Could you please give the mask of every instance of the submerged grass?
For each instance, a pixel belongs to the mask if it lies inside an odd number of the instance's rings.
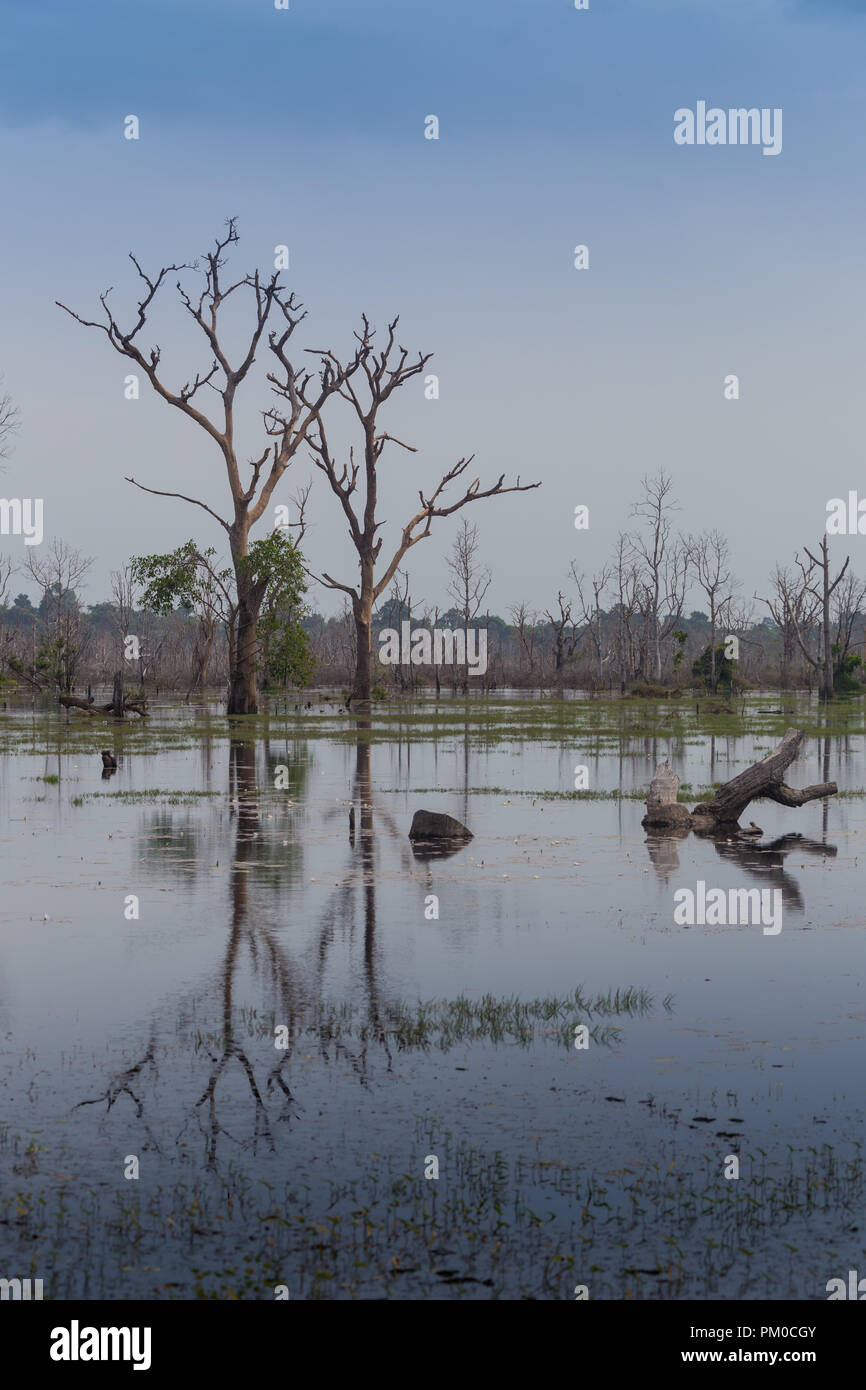
[[[513,799],[520,798],[545,801],[615,801],[630,800],[645,802],[648,788],[600,790],[587,789],[567,791],[545,789],[527,790],[489,786],[465,788],[465,794],[473,796],[493,795]],[[722,782],[715,782],[696,789],[684,783],[679,789],[678,801],[689,802],[711,797],[716,789],[722,786]],[[446,786],[433,787],[391,788],[382,789],[387,794],[430,795],[450,791]],[[847,795],[856,795],[851,791]],[[862,794],[866,796],[866,788]]]
[[[436,1049],[444,1051],[468,1042],[515,1043],[524,1047],[544,1038],[572,1046],[576,1024],[586,1023],[592,1041],[609,1046],[620,1042],[621,1028],[592,1021],[618,1017],[631,1018],[645,1017],[655,1008],[656,996],[645,988],[630,986],[593,994],[578,986],[572,993],[525,1000],[515,996],[500,998],[487,994],[476,1000],[461,995],[454,999],[433,999],[412,1005],[397,999],[384,1004],[375,1014],[350,1003],[332,1004],[319,1000],[288,1026],[291,1043],[314,1036],[322,1045],[352,1039],[365,1043],[375,1041],[391,1044],[399,1050]],[[272,1038],[279,1020],[274,1013],[262,1014],[255,1009],[241,1009],[241,1021],[249,1038]],[[212,1047],[224,1041],[221,1034],[197,1034],[196,1047]],[[669,1013],[674,1005],[672,994],[662,999],[662,1008]]]
[[[520,1157],[468,1144],[430,1113],[417,1117],[407,1147],[420,1156],[414,1169],[394,1152],[357,1153],[340,1180],[293,1165],[289,1176],[274,1182],[254,1178],[234,1159],[221,1171],[201,1169],[167,1185],[124,1184],[121,1191],[75,1182],[47,1195],[32,1183],[4,1183],[0,1198],[6,1267],[43,1278],[47,1300],[102,1296],[172,1299],[273,1300],[282,1287],[292,1299],[573,1299],[575,1283],[586,1284],[591,1299],[826,1297],[826,1276],[846,1270],[865,1188],[860,1145],[844,1156],[831,1145],[808,1147],[776,1161],[761,1149],[741,1151],[741,1180],[729,1183],[720,1174],[719,1153],[680,1155],[673,1161],[633,1157],[613,1173],[569,1154]],[[425,1154],[438,1156],[439,1180],[424,1180]]]
[[[187,750],[227,736],[259,738],[307,734],[339,742],[430,741],[469,736],[473,747],[489,748],[501,743],[545,742],[571,746],[576,738],[590,755],[615,746],[626,756],[644,756],[647,750],[628,746],[639,740],[658,740],[673,748],[707,737],[761,737],[774,745],[791,725],[804,729],[807,739],[864,734],[863,697],[842,698],[823,706],[814,695],[755,691],[728,703],[690,694],[647,699],[613,696],[558,696],[536,692],[493,692],[488,695],[391,697],[374,703],[367,718],[346,709],[336,695],[309,691],[306,700],[271,696],[262,698],[262,712],[256,716],[226,717],[219,703],[188,705],[174,697],[152,703],[150,717],[133,723],[117,721],[96,730],[88,718],[66,717],[48,696],[35,706],[21,704],[0,714],[0,752],[65,752],[97,756],[109,730],[116,752]],[[28,751],[20,746],[27,737],[33,744]]]
[[[220,791],[204,790],[143,789],[135,791],[94,792],[81,794],[71,799],[71,805],[80,806],[88,801],[111,800],[124,804],[160,803],[174,805],[183,805],[192,804],[201,799],[225,797],[225,793]]]

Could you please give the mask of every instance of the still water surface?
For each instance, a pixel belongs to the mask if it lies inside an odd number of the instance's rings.
[[[461,704],[439,723],[432,704],[359,722],[313,696],[310,710],[275,701],[267,718],[229,723],[215,710],[163,707],[142,727],[100,729],[44,709],[9,709],[2,715],[0,961],[0,1274],[42,1277],[49,1297],[272,1297],[279,1284],[293,1297],[573,1298],[577,1283],[599,1298],[824,1298],[827,1280],[865,1265],[862,1177],[866,796],[841,797],[794,811],[759,802],[747,812],[765,831],[757,845],[645,835],[637,796],[665,756],[696,796],[764,755],[794,718],[718,736],[662,717],[651,738],[602,721],[575,703],[552,725],[532,721],[526,699],[499,697],[494,714]],[[674,925],[674,891],[701,881],[715,888],[772,887],[782,891],[784,929]],[[793,785],[834,778],[842,791],[866,788],[862,720],[842,735],[812,739],[788,776]],[[475,832],[469,845],[443,858],[415,854],[406,834],[418,806],[454,814]],[[591,797],[572,797],[576,765],[588,767]],[[103,780],[100,748],[115,747],[120,770]],[[592,1031],[587,1049],[573,1046],[581,1022]],[[731,1154],[739,1158],[740,1178],[723,1176]]]

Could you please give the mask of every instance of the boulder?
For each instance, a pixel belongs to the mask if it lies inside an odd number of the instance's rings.
[[[472,832],[456,819],[447,814],[422,810],[415,811],[408,838],[413,841],[466,840],[473,838]]]

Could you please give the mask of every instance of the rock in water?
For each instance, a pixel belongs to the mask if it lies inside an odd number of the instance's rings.
[[[110,751],[104,750],[101,753],[103,764],[103,768],[109,770],[117,770],[117,761],[113,754]]]
[[[409,838],[414,841],[435,840],[467,840],[473,838],[473,833],[456,819],[446,814],[422,810],[415,812],[409,834]]]
[[[650,787],[647,803],[647,812],[642,822],[643,827],[673,827],[690,825],[692,819],[688,808],[678,803],[677,798],[680,780],[668,763],[664,762],[658,765]]]

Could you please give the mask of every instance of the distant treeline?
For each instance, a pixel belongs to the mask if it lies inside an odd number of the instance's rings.
[[[509,687],[651,693],[658,685],[730,692],[755,686],[817,689],[821,679],[823,628],[819,613],[799,627],[802,647],[792,626],[768,616],[756,620],[742,614],[716,626],[715,663],[711,661],[711,618],[699,609],[678,617],[661,642],[661,682],[657,678],[653,629],[645,616],[617,604],[578,617],[561,593],[553,610],[538,614],[523,604],[514,604],[507,619],[492,613],[478,613],[467,622],[459,607],[414,612],[410,600],[394,595],[373,613],[373,678],[375,694],[439,689],[446,692],[487,691]],[[120,666],[127,684],[153,693],[225,690],[230,676],[229,638],[220,623],[203,624],[201,615],[180,605],[164,615],[134,605],[129,596],[85,606],[73,587],[54,586],[36,605],[24,592],[0,605],[0,680],[6,690],[71,693],[109,686]],[[264,643],[258,658],[262,688],[276,692],[304,684],[349,689],[356,666],[356,625],[348,605],[341,615],[329,617],[305,610],[292,619],[304,659],[280,660],[284,645]],[[382,634],[409,622],[412,632],[471,628],[486,635],[487,670],[476,676],[455,660],[448,666],[384,664],[378,660]],[[831,650],[836,692],[862,692],[866,617],[837,603],[832,623]]]

